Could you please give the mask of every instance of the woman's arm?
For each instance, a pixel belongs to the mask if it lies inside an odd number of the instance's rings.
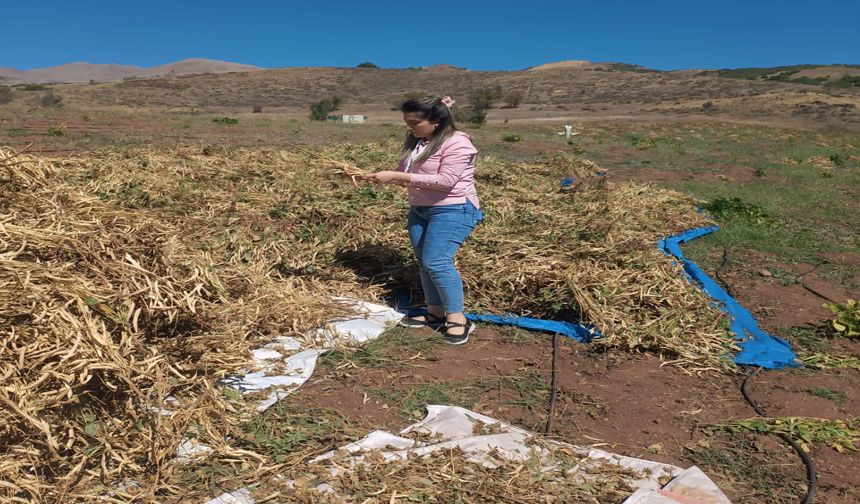
[[[387,171],[376,172],[363,177],[363,179],[385,184],[391,183],[409,184],[411,180],[412,175],[408,173],[397,171],[385,170]]]

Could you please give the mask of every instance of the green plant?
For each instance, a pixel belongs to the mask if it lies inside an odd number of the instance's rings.
[[[66,128],[63,124],[56,126],[50,126],[47,131],[48,135],[60,137],[65,136],[66,132]]]
[[[800,359],[804,366],[815,369],[853,369],[860,370],[860,358],[849,356],[836,355],[821,351],[802,355],[801,354]]]
[[[333,103],[330,99],[324,99],[319,101],[312,104],[310,108],[311,110],[310,116],[311,120],[319,121],[323,121],[327,119],[329,113],[333,111],[335,107]]]
[[[857,301],[848,299],[844,304],[834,303],[828,303],[823,305],[832,311],[835,317],[831,322],[831,327],[841,335],[851,337],[860,336],[860,305]]]
[[[640,135],[632,135],[630,138],[631,145],[641,150],[646,150],[652,148],[656,146],[656,140],[652,138],[648,137],[644,137]]]
[[[754,169],[753,175],[756,177],[763,177],[766,173],[766,172],[763,168],[759,167],[758,167]]]
[[[60,105],[62,98],[53,94],[53,90],[49,90],[41,97],[41,103],[43,107],[55,107]]]
[[[371,62],[367,61],[365,62],[359,63],[356,68],[375,68],[373,69],[379,68],[379,66]]]
[[[38,91],[45,90],[46,88],[47,87],[41,84],[25,84],[22,89],[25,91]]]
[[[510,142],[512,143],[521,141],[522,139],[520,135],[515,133],[510,133],[512,134],[507,134],[503,136],[502,140],[506,142]]]
[[[468,98],[469,105],[465,112],[464,120],[472,123],[476,125],[480,125],[486,122],[487,111],[492,107],[494,102],[501,98],[501,88],[497,87],[495,88],[480,88],[471,91]]]
[[[843,153],[839,152],[832,152],[829,156],[830,161],[832,161],[835,165],[839,166],[843,165],[845,161],[845,157]]]
[[[226,117],[216,118],[211,121],[214,123],[221,124],[234,125],[239,123],[238,119],[237,119],[232,118],[224,116]]]
[[[729,198],[719,197],[701,206],[703,209],[709,211],[715,219],[728,221],[735,220],[744,220],[757,223],[762,223],[766,222],[768,217],[759,206],[744,201],[737,197]]]
[[[844,75],[838,80],[826,83],[823,85],[830,87],[843,88],[860,87],[860,76],[854,76]]]
[[[841,420],[829,420],[816,418],[798,417],[782,417],[770,418],[759,417],[716,425],[715,428],[732,433],[747,431],[765,434],[786,434],[800,441],[801,447],[808,452],[813,444],[824,444],[839,452],[850,451],[858,451],[854,443],[860,440],[860,431],[857,430],[860,425],[860,419],[849,420],[847,423]]]

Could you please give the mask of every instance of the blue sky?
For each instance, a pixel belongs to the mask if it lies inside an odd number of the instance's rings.
[[[0,9],[5,20],[0,41],[0,67],[28,69],[73,62],[112,63],[153,66],[193,57],[209,58],[270,67],[309,66],[353,66],[365,61],[394,68],[445,63],[480,70],[512,70],[565,59],[626,62],[661,69],[773,66],[806,63],[860,63],[860,0],[820,0],[813,2],[758,0],[617,1],[427,1],[423,2],[339,0],[297,1],[201,1],[3,0]]]

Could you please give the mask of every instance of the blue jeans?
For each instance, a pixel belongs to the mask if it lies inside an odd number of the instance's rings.
[[[483,220],[484,213],[468,201],[464,204],[433,206],[414,206],[410,208],[408,219],[408,231],[419,267],[421,281],[427,305],[442,305],[447,313],[464,312],[464,298],[462,280],[454,264],[454,258],[460,247],[479,222]]]

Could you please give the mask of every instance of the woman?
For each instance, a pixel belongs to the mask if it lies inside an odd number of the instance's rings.
[[[464,344],[475,327],[464,316],[464,300],[462,280],[454,264],[454,257],[462,244],[483,217],[476,190],[474,175],[477,150],[472,144],[469,136],[456,128],[450,109],[454,102],[449,98],[425,97],[406,101],[401,107],[407,133],[397,170],[377,172],[366,178],[379,183],[397,183],[407,186],[410,205],[408,220],[409,235],[418,264],[427,308],[427,315],[405,319],[400,323],[409,327],[429,326],[443,331],[444,340],[452,344]]]

